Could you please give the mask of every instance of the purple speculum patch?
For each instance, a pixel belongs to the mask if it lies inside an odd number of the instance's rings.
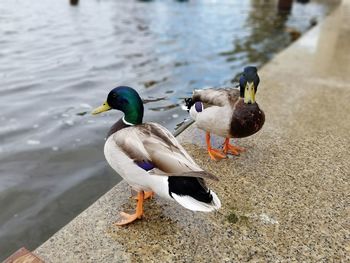
[[[200,102],[195,102],[195,108],[197,112],[202,112],[203,108],[203,104]]]
[[[155,167],[153,163],[149,161],[135,161],[136,164],[141,168],[147,171],[151,170]]]

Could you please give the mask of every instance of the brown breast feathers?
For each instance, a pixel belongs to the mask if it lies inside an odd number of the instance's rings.
[[[251,104],[247,104],[242,100],[240,100],[236,103],[231,122],[230,133],[232,138],[240,138],[249,136],[255,133],[261,129],[263,125],[265,120],[265,116],[263,112],[259,107],[257,103]]]

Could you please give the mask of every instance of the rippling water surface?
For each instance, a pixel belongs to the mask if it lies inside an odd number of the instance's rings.
[[[246,64],[253,64],[259,66],[268,60],[278,51],[291,43],[290,27],[302,32],[310,28],[310,19],[319,20],[335,6],[328,1],[312,1],[307,4],[294,3],[291,14],[279,14],[276,9],[276,1],[195,0],[191,1],[81,0],[79,6],[71,6],[68,1],[44,0],[1,0],[0,7],[0,229],[0,260],[22,245],[32,249],[39,245],[120,180],[106,164],[103,154],[104,137],[110,126],[121,114],[115,111],[96,117],[89,114],[92,108],[103,102],[109,90],[118,85],[128,85],[136,88],[145,100],[145,121],[156,121],[172,129],[188,115],[179,106],[183,97],[188,96],[196,87],[229,85]]]

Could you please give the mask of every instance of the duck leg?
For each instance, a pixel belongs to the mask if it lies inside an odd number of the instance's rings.
[[[227,154],[229,152],[233,154],[234,155],[239,155],[240,153],[245,151],[245,148],[236,146],[230,144],[230,138],[226,138],[225,141],[223,149],[224,153]]]
[[[123,219],[121,221],[114,223],[115,225],[120,226],[126,225],[131,223],[138,219],[141,219],[143,215],[143,207],[144,197],[144,193],[143,191],[139,191],[137,197],[137,203],[136,210],[134,214],[128,214],[124,212],[122,212],[120,213]]]
[[[151,199],[155,196],[155,193],[152,191],[144,191],[144,200]],[[138,200],[138,198],[137,193],[139,192],[131,188],[131,194],[130,198],[132,198],[136,200]]]
[[[152,191],[144,191],[144,200],[151,199],[154,197],[155,193]],[[137,200],[140,198],[137,196],[135,196],[134,199]]]
[[[213,149],[211,148],[210,137],[210,133],[208,132],[206,132],[206,140],[208,153],[211,159],[214,160],[218,160],[226,158],[226,155],[225,155],[218,150],[217,149]]]

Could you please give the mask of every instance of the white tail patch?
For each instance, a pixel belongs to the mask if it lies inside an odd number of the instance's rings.
[[[210,212],[217,210],[221,207],[221,203],[219,199],[215,193],[211,191],[210,192],[213,198],[212,202],[208,204],[195,199],[192,197],[187,195],[181,196],[174,193],[171,194],[175,201],[176,201],[181,205],[186,208],[193,211]]]

